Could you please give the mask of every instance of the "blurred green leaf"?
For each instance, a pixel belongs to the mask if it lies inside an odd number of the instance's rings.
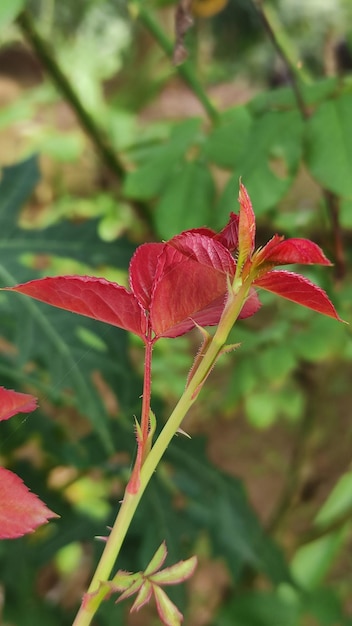
[[[342,198],[340,204],[340,212],[341,226],[345,229],[351,229],[352,227],[352,199],[350,199]]]
[[[334,522],[334,520],[349,511],[352,511],[352,472],[347,472],[341,476],[332,490],[315,518],[315,524],[319,526],[324,526]]]
[[[25,5],[25,0],[1,0],[0,7],[0,29],[2,29],[9,25],[17,16],[22,9]]]
[[[258,355],[258,366],[260,370],[261,378],[274,382],[280,381],[286,377],[296,366],[297,362],[292,350],[286,342],[271,346],[264,346],[263,350]]]
[[[294,579],[304,588],[310,590],[318,586],[323,580],[342,547],[345,539],[345,529],[342,528],[299,548],[295,554],[291,564],[291,569]]]
[[[213,626],[298,626],[299,610],[299,606],[296,602],[287,600],[280,597],[276,592],[258,592],[244,593],[227,604],[225,608],[221,610]]]
[[[314,590],[310,593],[303,596],[302,601],[304,612],[315,617],[318,620],[319,626],[336,626],[337,624],[343,626],[348,624],[347,619],[345,620],[340,602],[333,590],[327,587]]]
[[[5,299],[0,302],[3,324],[3,332],[8,340],[18,347],[15,355],[3,355],[0,363],[4,372],[18,380],[30,382],[33,388],[44,389],[49,396],[69,402],[90,419],[108,447],[112,444],[108,434],[108,416],[101,396],[93,382],[94,372],[99,371],[107,383],[118,395],[121,408],[130,408],[129,402],[134,402],[136,378],[129,362],[126,333],[118,329],[44,305],[28,298],[19,298],[14,294],[7,294]],[[88,254],[91,267],[107,264],[126,268],[134,248],[122,239],[119,244],[102,242],[97,235],[97,223],[93,221],[80,223],[64,222],[43,230],[24,230],[18,227],[17,220],[20,207],[38,181],[38,172],[35,158],[31,158],[13,167],[4,168],[0,186],[0,239],[1,243],[0,280],[3,286],[24,282],[38,276],[38,272],[20,263],[24,254],[52,255],[87,261]],[[26,373],[26,364],[35,361],[38,366],[30,375]],[[95,343],[87,346],[86,338],[95,336]],[[101,351],[101,344],[106,347],[105,353]]]
[[[131,172],[127,175],[123,190],[125,195],[128,197],[147,200],[157,196],[165,187],[165,185],[177,170],[180,162],[188,149],[194,142],[199,131],[200,123],[200,119],[189,119],[177,125],[171,133],[169,139],[162,144],[150,148],[149,152],[144,156],[144,160],[135,171]]]
[[[189,440],[174,441],[167,453],[167,459],[174,463],[173,480],[187,501],[181,514],[199,528],[205,528],[211,539],[215,554],[220,555],[225,559],[234,579],[237,580],[245,565],[264,574],[274,583],[285,582],[291,583],[291,578],[283,554],[270,537],[266,534],[248,501],[242,484],[239,480],[229,476],[214,467],[205,456],[204,442],[200,437]]]
[[[181,164],[169,182],[156,207],[155,222],[160,239],[168,239],[182,231],[204,225],[208,225],[215,194],[215,186],[209,169],[202,161],[187,161]]]
[[[322,186],[340,195],[352,198],[352,181],[351,177],[352,163],[352,120],[351,116],[352,94],[346,93],[337,98],[325,101],[321,104],[308,121],[307,126],[307,137],[306,160],[312,174]]]
[[[304,124],[297,110],[281,112],[269,111],[255,119],[251,127],[247,141],[237,159],[235,173],[226,186],[218,205],[218,210],[223,217],[234,207],[238,191],[238,178],[241,177],[250,195],[254,210],[257,216],[263,213],[277,204],[289,188],[297,171],[302,152],[302,141]]]
[[[290,345],[297,356],[306,360],[315,362],[320,361],[337,356],[342,352],[346,339],[346,328],[341,324],[334,324],[332,320],[321,315],[309,315],[309,323],[305,329],[292,335],[288,339],[288,345]]]
[[[84,140],[82,135],[78,133],[66,133],[56,134],[52,132],[46,135],[45,133],[43,137],[34,138],[34,142],[36,145],[36,149],[45,154],[59,161],[64,162],[76,161],[82,154],[84,147]]]
[[[259,429],[265,429],[270,427],[275,421],[278,415],[278,405],[276,401],[276,397],[271,389],[267,389],[265,390],[259,390],[251,391],[249,395],[245,399],[245,408],[248,419],[252,425]]]
[[[209,135],[204,146],[204,155],[212,161],[221,167],[228,168],[232,168],[237,166],[239,156],[243,154],[244,147],[248,141],[251,126],[252,122],[252,118],[245,106],[241,106],[228,110],[222,117],[220,123]]]
[[[292,87],[283,86],[277,89],[261,92],[252,99],[248,105],[250,113],[254,115],[262,114],[268,110],[279,110],[295,109],[297,106],[297,101]],[[339,79],[335,77],[324,78],[312,82],[300,82],[300,90],[304,101],[306,105],[312,105],[323,101],[330,96],[336,93],[336,90],[339,86]]]

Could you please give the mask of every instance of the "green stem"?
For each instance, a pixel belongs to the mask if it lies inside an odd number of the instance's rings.
[[[94,594],[86,596],[72,626],[89,626],[93,617],[99,606],[110,590],[101,583],[107,582],[133,517],[143,494],[162,457],[188,411],[194,402],[203,383],[215,363],[242,308],[250,288],[250,283],[249,279],[239,289],[235,296],[230,295],[217,329],[197,369],[143,464],[140,475],[140,486],[138,492],[134,494],[126,492],[114,525],[106,544],[105,548],[90,585],[87,594]]]
[[[165,34],[159,23],[145,5],[145,1],[136,0],[131,3],[132,11],[134,7],[136,14],[141,22],[154,38],[162,49],[170,59],[172,59],[174,50],[174,44]],[[176,71],[196,96],[206,112],[211,121],[215,123],[219,116],[218,112],[216,108],[208,97],[202,86],[198,80],[193,66],[190,61],[186,61],[182,64],[175,67]]]
[[[253,0],[262,21],[264,27],[273,45],[287,70],[290,77],[292,87],[297,103],[299,109],[303,118],[306,119],[309,117],[309,112],[303,98],[301,90],[301,84],[302,80],[307,81],[308,77],[306,73],[301,67],[301,63],[291,42],[287,36],[277,16],[275,8],[271,5],[270,6],[263,0]]]

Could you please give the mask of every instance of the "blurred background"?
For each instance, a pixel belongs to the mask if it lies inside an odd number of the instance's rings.
[[[274,233],[309,238],[320,244],[334,264],[332,268],[305,267],[302,273],[326,290],[344,321],[351,319],[352,165],[352,5],[350,0],[228,0],[75,0],[1,0],[0,11],[0,280],[2,287],[49,274],[93,274],[127,285],[129,260],[139,243],[166,239],[183,230],[204,225],[220,230],[237,204],[239,177],[250,193],[257,219],[257,245],[263,245]],[[352,347],[350,327],[264,293],[260,312],[235,326],[230,340],[242,343],[237,351],[222,357],[183,426],[193,439],[175,438],[145,495],[116,567],[132,571],[144,568],[163,539],[167,541],[170,563],[197,553],[200,565],[189,584],[169,592],[185,615],[185,624],[195,626],[344,626],[352,625],[352,532],[351,401]],[[10,294],[0,294],[0,384],[38,396],[40,409],[30,416],[18,416],[1,424],[0,462],[14,471],[61,517],[21,540],[0,542],[0,623],[7,626],[70,626],[103,547],[96,539],[113,523],[135,452],[133,415],[139,416],[143,369],[142,343],[120,330]],[[201,337],[195,332],[177,339],[158,341],[154,354],[152,406],[160,428],[182,392]],[[113,599],[103,605],[94,622],[97,626],[159,624],[153,605],[130,617],[128,602],[115,606]]]

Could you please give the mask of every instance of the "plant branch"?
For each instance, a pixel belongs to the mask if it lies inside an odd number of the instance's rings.
[[[298,536],[297,547],[299,547],[320,539],[332,533],[340,530],[346,525],[351,523],[352,511],[352,507],[349,507],[345,512],[337,517],[330,523],[323,526],[317,526],[311,529],[299,537]]]
[[[84,106],[68,79],[58,64],[53,51],[46,40],[42,37],[36,29],[32,18],[28,10],[24,9],[17,18],[17,23],[20,28],[22,33],[26,40],[31,46],[40,60],[43,66],[55,84],[59,91],[74,111],[81,126],[93,142],[103,161],[118,178],[123,178],[125,172],[122,164],[119,160],[104,134],[103,130],[99,128],[96,122]]]
[[[300,86],[300,81],[305,76],[303,71],[300,66],[300,62],[293,50],[287,37],[283,30],[273,7],[268,5],[262,0],[253,0],[255,6],[258,12],[264,27],[274,47],[282,61],[288,73],[297,104],[303,118],[308,120],[309,112],[304,101]]]
[[[259,14],[265,29],[274,47],[287,70],[296,100],[298,108],[304,121],[308,120],[311,113],[304,101],[301,87],[302,79],[306,78],[305,74],[300,66],[300,62],[297,56],[293,51],[293,47],[283,30],[272,5],[268,6],[265,0],[252,0]],[[339,280],[345,276],[346,270],[342,231],[339,221],[339,201],[337,196],[332,192],[321,185],[322,192],[329,212],[332,229],[334,245],[335,267],[335,277]]]
[[[139,19],[144,26],[154,38],[165,53],[172,61],[174,53],[174,44],[166,35],[158,22],[147,8],[145,1],[135,0],[131,5]],[[193,67],[190,61],[187,61],[182,64],[176,66],[176,71],[196,96],[203,107],[209,118],[213,123],[217,121],[219,115],[216,108],[208,97],[202,86],[198,80]]]
[[[334,253],[335,261],[334,272],[336,280],[342,280],[346,273],[346,263],[343,240],[343,233],[339,219],[340,209],[338,196],[334,193],[326,189],[323,189],[324,197],[329,211],[332,224],[334,247]]]
[[[154,444],[144,462],[140,474],[140,485],[137,493],[125,493],[123,501],[99,563],[87,592],[74,622],[72,626],[89,626],[94,615],[101,603],[110,592],[110,588],[105,584],[109,577],[135,512],[144,492],[162,457],[190,408],[196,400],[199,391],[220,354],[230,332],[241,311],[248,294],[251,282],[247,280],[239,289],[235,298],[229,297],[217,329],[197,369]]]

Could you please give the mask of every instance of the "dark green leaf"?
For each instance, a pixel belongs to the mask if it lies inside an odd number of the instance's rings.
[[[217,126],[209,136],[204,147],[204,155],[212,161],[221,167],[228,168],[232,168],[238,166],[238,160],[248,142],[249,135],[252,122],[252,118],[245,106],[240,106],[227,112],[222,118],[219,126]]]
[[[238,156],[235,173],[227,185],[219,202],[218,210],[223,220],[230,210],[235,210],[238,191],[238,180],[240,176],[247,188],[252,201],[255,214],[259,215],[276,205],[287,191],[292,183],[300,161],[302,149],[303,120],[297,110],[283,112],[269,112],[256,119],[252,125],[247,142],[242,151]]]
[[[173,175],[185,153],[195,140],[199,131],[200,124],[200,120],[196,119],[190,119],[177,125],[166,142],[153,148],[153,150],[149,150],[149,155],[137,169],[128,174],[124,186],[124,194],[128,197],[140,199],[150,199],[156,196],[164,189],[167,182]]]
[[[89,418],[107,445],[111,445],[107,427],[107,416],[103,401],[93,382],[94,373],[98,371],[117,394],[121,409],[130,410],[130,402],[135,394],[135,379],[127,353],[127,334],[118,329],[44,305],[33,300],[12,293],[0,298],[0,307],[3,317],[3,331],[9,341],[16,343],[18,351],[16,355],[1,358],[0,364],[5,372],[34,385],[38,390],[42,389],[53,399],[64,399]],[[97,235],[97,225],[94,221],[77,224],[65,222],[43,230],[23,230],[17,226],[18,213],[21,205],[32,190],[38,179],[36,161],[32,158],[16,166],[4,169],[0,187],[0,239],[1,243],[0,274],[1,285],[8,286],[37,277],[37,272],[21,263],[21,257],[27,253],[60,256],[88,262],[92,267],[106,264],[127,268],[133,247],[124,241],[109,243],[102,242]],[[26,364],[33,361],[39,366],[29,375],[25,373]],[[86,346],[86,334],[93,333],[96,337],[95,345]]]
[[[307,162],[311,172],[322,186],[340,195],[352,198],[352,180],[351,176],[352,166],[352,118],[351,114],[352,102],[352,94],[348,93],[338,98],[323,102],[308,122],[307,131]]]
[[[209,224],[210,215],[215,193],[215,186],[210,172],[206,164],[198,161],[185,161],[180,167],[169,182],[156,207],[155,221],[159,236],[163,239],[167,239],[184,230]]]
[[[175,441],[168,451],[167,456],[174,465],[173,477],[182,494],[187,498],[183,513],[194,525],[207,530],[213,543],[215,553],[222,556],[226,561],[235,580],[241,575],[244,565],[264,573],[275,583],[291,581],[290,573],[280,550],[265,533],[247,499],[241,482],[216,469],[205,456],[202,439]]]
[[[231,601],[220,613],[217,617],[216,626],[298,626],[299,611],[296,603],[282,598],[276,593],[272,592],[253,592],[245,594]]]

